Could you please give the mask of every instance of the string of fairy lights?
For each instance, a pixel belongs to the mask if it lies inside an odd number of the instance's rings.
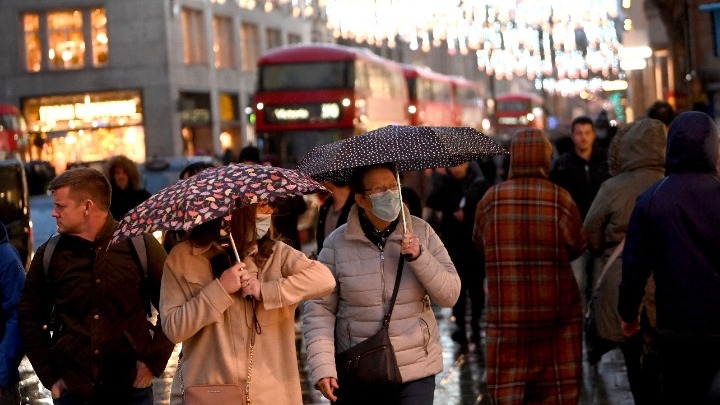
[[[498,79],[511,79],[524,76],[542,86],[547,92],[574,93],[600,90],[603,81],[617,78],[621,70],[618,56],[620,24],[618,0],[588,0],[578,1],[556,0],[264,0],[234,0],[240,7],[250,9],[261,8],[268,12],[278,9],[290,10],[294,16],[307,18],[321,15],[336,38],[355,41],[359,44],[394,47],[407,45],[410,49],[428,52],[434,48],[445,48],[449,54],[476,55],[478,69]]]

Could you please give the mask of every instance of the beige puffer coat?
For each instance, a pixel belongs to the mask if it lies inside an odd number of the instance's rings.
[[[396,276],[403,230],[401,222],[388,239],[383,252],[368,240],[362,231],[358,216],[358,207],[353,205],[346,224],[335,230],[325,241],[318,258],[335,275],[336,287],[330,295],[304,303],[303,326],[311,382],[315,384],[324,377],[337,377],[334,358],[335,352],[344,351],[371,336],[379,330],[391,296]],[[417,217],[411,217],[404,206],[408,230],[414,232],[420,240],[422,251],[417,259],[404,265],[400,287],[390,324],[389,331],[403,381],[410,381],[436,374],[443,370],[442,349],[439,340],[438,326],[430,302],[443,307],[453,307],[459,295],[460,279],[444,246],[429,224]]]

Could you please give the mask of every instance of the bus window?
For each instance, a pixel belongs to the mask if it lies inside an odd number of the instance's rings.
[[[316,89],[329,89],[348,88],[346,63],[342,62],[329,62],[327,63],[303,63],[279,65],[272,65],[264,67],[261,71],[260,78],[260,90],[265,91],[278,91]]]

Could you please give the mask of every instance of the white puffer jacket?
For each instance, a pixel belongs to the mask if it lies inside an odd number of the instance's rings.
[[[363,233],[358,216],[358,207],[353,205],[346,224],[338,228],[327,237],[318,259],[330,269],[336,280],[336,287],[330,295],[304,303],[303,326],[311,382],[315,384],[324,377],[337,377],[334,358],[335,353],[346,350],[371,336],[379,330],[391,296],[397,272],[403,228],[401,222],[388,239],[382,253]],[[389,332],[403,381],[410,381],[436,374],[442,371],[442,350],[439,340],[438,327],[430,303],[445,307],[453,307],[460,293],[460,279],[444,245],[429,224],[417,217],[411,217],[404,206],[408,230],[414,232],[420,240],[422,251],[417,259],[404,265],[401,283],[390,323]]]

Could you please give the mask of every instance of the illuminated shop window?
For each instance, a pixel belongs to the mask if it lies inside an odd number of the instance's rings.
[[[215,68],[232,68],[235,66],[234,57],[235,59],[232,29],[232,23],[231,18],[214,16],[213,21],[213,51],[215,59]]]
[[[23,16],[23,22],[25,37],[25,47],[26,69],[31,72],[37,72],[41,70],[42,51],[41,46],[39,24],[39,16],[35,13],[28,13]]]
[[[183,50],[183,60],[185,64],[207,64],[206,40],[203,19],[202,11],[187,8],[183,8],[182,13]]]
[[[48,53],[49,65],[51,69],[61,70],[62,69],[79,69],[85,67],[85,43],[82,30],[83,24],[82,12],[79,10],[72,10],[68,11],[60,11],[48,12],[47,17],[48,41],[49,48]]]
[[[259,58],[259,41],[258,28],[256,24],[248,23],[242,23],[241,30],[241,46],[242,68],[243,71],[251,72],[255,72],[257,68],[256,66]]]
[[[108,45],[107,22],[107,17],[104,9],[100,8],[91,10],[92,41],[93,65],[97,67],[106,66],[108,62]]]

